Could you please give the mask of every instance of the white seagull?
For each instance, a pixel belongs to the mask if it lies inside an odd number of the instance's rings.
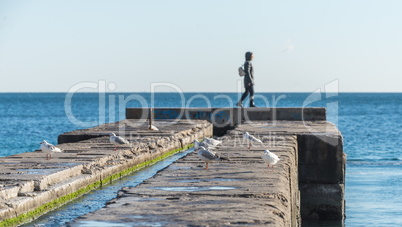
[[[280,160],[277,155],[273,153],[268,150],[265,150],[263,155],[261,157],[265,162],[267,165],[269,169],[270,165],[272,165],[272,167]]]
[[[206,143],[209,145],[213,146],[217,146],[223,143],[222,142],[222,141],[217,140],[212,138],[205,138],[204,141]]]
[[[263,144],[263,142],[259,139],[258,139],[252,135],[251,135],[247,132],[246,132],[243,134],[243,138],[249,141],[249,145],[248,149],[250,150],[250,149],[252,145],[251,143],[253,142],[257,142]]]
[[[114,145],[115,145],[114,151],[118,150],[117,149],[117,145],[118,146],[126,144],[131,144],[127,140],[119,136],[115,136],[117,135],[114,133],[110,133],[110,142]]]
[[[206,167],[203,169],[208,169],[208,164],[209,162],[219,160],[219,161],[224,160],[228,160],[230,159],[220,157],[220,156],[213,152],[208,150],[201,146],[198,150],[197,156],[203,161],[206,163]]]
[[[208,148],[206,149],[211,148],[211,149],[214,147],[209,144],[204,142],[205,141],[200,142],[196,139],[192,142],[194,142],[194,149],[197,150],[201,148],[201,147]]]
[[[47,153],[46,158],[48,160],[52,158],[52,153],[59,152],[57,153],[62,152],[62,150],[49,143],[45,140],[44,140],[39,144],[41,144],[41,148],[42,152],[43,152]]]

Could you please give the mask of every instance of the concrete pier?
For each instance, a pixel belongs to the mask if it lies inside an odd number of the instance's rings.
[[[212,135],[212,125],[205,121],[180,121],[173,123],[168,120],[153,122],[161,131],[149,131],[147,125],[129,120],[103,125],[91,129],[74,131],[60,136],[58,140],[64,142],[73,141],[73,143],[64,143],[57,146],[65,152],[52,154],[53,158],[49,160],[45,160],[46,154],[38,151],[19,154],[0,158],[0,226],[13,226],[34,219],[44,213],[55,208],[93,189],[138,169],[157,161],[165,156],[170,155],[189,146],[194,139]],[[109,141],[108,134],[112,132],[125,137],[130,141],[131,145],[120,147],[117,151],[113,151],[114,147]],[[79,140],[88,137],[93,139]]]
[[[305,219],[343,220],[345,211],[344,194],[346,157],[343,151],[343,138],[335,125],[326,121],[325,108],[224,108],[214,109],[198,108],[182,109],[153,109],[154,123],[161,131],[149,131],[147,119],[151,112],[147,109],[127,109],[127,120],[98,126],[94,128],[69,132],[59,136],[58,141],[64,152],[55,154],[53,159],[45,160],[46,154],[36,151],[0,158],[0,226],[14,225],[31,220],[44,213],[97,187],[154,162],[181,149],[191,146],[193,140],[219,135],[224,144],[216,151],[222,156],[227,157],[231,160],[210,164],[210,169],[202,170],[203,163],[192,153],[160,172],[156,176],[133,188],[123,188],[116,199],[112,200],[102,209],[77,219],[72,225],[78,225],[87,223],[97,225],[97,221],[113,223],[121,222],[148,225],[153,223],[165,225],[244,225],[299,226]],[[260,157],[266,148],[274,152],[282,159],[274,168],[268,169]],[[115,152],[107,134],[112,132],[127,138],[132,144],[121,147]],[[247,150],[247,143],[241,136],[246,131],[261,139],[264,144],[255,144],[251,150]]]

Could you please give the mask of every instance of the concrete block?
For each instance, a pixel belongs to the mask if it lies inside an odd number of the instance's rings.
[[[45,179],[34,180],[34,190],[37,191],[42,191],[47,189],[48,187],[48,185],[50,185],[47,180],[47,178],[43,178]]]
[[[18,195],[18,191],[19,193],[20,187],[18,186],[8,186],[0,188],[0,199],[4,199],[5,200],[19,196]]]
[[[332,184],[344,183],[345,167],[343,148],[343,140],[341,135],[333,134],[320,135],[310,134],[298,134],[299,166],[299,176],[300,182],[325,183],[334,183]]]
[[[15,217],[19,215],[27,212],[33,207],[38,206],[35,204],[38,204],[43,201],[39,201],[34,197],[17,197],[8,201],[7,204],[13,211],[14,213],[13,217]]]
[[[19,193],[24,193],[33,192],[34,190],[34,181],[28,181],[20,183],[19,187],[20,187]]]
[[[326,112],[325,108],[313,108],[308,108],[243,108],[243,114],[242,118],[246,121],[263,121],[261,120],[268,121],[282,120],[295,121],[321,121],[326,120]]]
[[[62,169],[52,174],[47,175],[40,179],[34,181],[35,192],[36,191],[42,191],[47,189],[49,185],[57,184],[58,183],[68,178],[79,175],[82,173],[83,165],[79,165],[66,169]]]
[[[0,217],[5,218],[11,218],[15,217],[15,213],[13,209],[4,204],[0,204]]]
[[[313,219],[336,220],[343,220],[345,211],[344,192],[344,184],[305,184],[301,183],[299,186],[301,194],[301,211],[302,219]]]

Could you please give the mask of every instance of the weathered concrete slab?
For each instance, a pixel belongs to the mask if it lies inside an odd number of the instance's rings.
[[[38,151],[19,154],[0,158],[0,226],[15,224],[22,220],[17,220],[20,215],[25,214],[26,219],[34,218],[48,208],[40,208],[41,212],[34,210],[50,202],[49,207],[56,207],[69,200],[80,195],[78,191],[80,190],[84,193],[102,184],[118,178],[131,168],[140,168],[143,163],[147,163],[172,151],[183,148],[188,145],[195,139],[212,135],[212,125],[206,121],[180,121],[173,124],[168,121],[155,121],[154,123],[161,131],[151,132],[135,125],[129,119],[121,122],[102,125],[91,129],[74,131],[65,135],[71,138],[76,135],[75,141],[82,135],[89,135],[95,138],[78,142],[57,145],[65,152],[52,154],[53,159],[45,160],[46,154]],[[112,132],[125,136],[132,144],[120,148],[116,151],[112,151],[114,147],[110,144],[108,133]],[[14,222],[1,222],[15,217]],[[54,202],[57,198],[61,201]]]
[[[299,198],[297,166],[297,145],[296,136],[289,135],[283,136],[272,136],[271,139],[281,143],[271,144],[266,147],[277,154],[281,160],[274,168],[268,169],[261,156],[265,147],[255,147],[251,151],[247,150],[248,143],[242,139],[242,134],[238,131],[233,131],[223,138],[223,146],[216,151],[223,157],[228,157],[230,161],[211,163],[208,170],[203,170],[203,165],[194,152],[165,169],[152,178],[135,187],[122,189],[116,199],[111,201],[103,208],[95,212],[82,216],[70,225],[75,226],[86,225],[118,224],[149,226],[153,225],[174,226],[225,226],[229,225],[288,226],[296,226],[300,224]],[[256,133],[250,129],[250,133]]]

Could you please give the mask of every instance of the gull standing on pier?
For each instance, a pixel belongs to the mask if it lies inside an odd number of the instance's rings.
[[[246,131],[243,135],[243,138],[247,140],[248,140],[249,144],[248,149],[249,151],[252,145],[251,143],[253,142],[257,142],[263,145],[263,142],[259,139],[258,139],[252,135],[251,135],[247,132]]]
[[[267,165],[269,169],[270,165],[272,165],[272,167],[280,160],[277,155],[273,153],[268,150],[265,150],[263,155],[261,157],[265,162]]]
[[[203,169],[208,169],[208,166],[209,162],[214,161],[220,160],[218,161],[224,160],[228,160],[230,159],[220,157],[220,156],[213,152],[208,150],[201,146],[198,150],[197,156],[203,161],[206,163],[206,167]]]
[[[204,141],[206,144],[213,146],[217,146],[223,143],[222,142],[222,141],[217,140],[212,138],[205,138]]]
[[[52,158],[52,153],[57,153],[55,152],[59,153],[63,151],[62,150],[53,145],[49,143],[45,140],[44,140],[40,143],[41,145],[41,149],[43,153],[44,151],[47,155],[46,156],[46,160],[48,160]]]
[[[194,149],[197,150],[201,148],[202,147],[209,149],[213,148],[213,146],[209,144],[204,142],[204,141],[201,142],[196,139],[192,142],[194,142]]]
[[[115,133],[111,133],[109,134],[110,136],[110,142],[114,145],[115,145],[114,151],[118,150],[117,149],[117,145],[118,146],[126,144],[131,144],[127,140],[119,136],[115,136],[117,135]]]

